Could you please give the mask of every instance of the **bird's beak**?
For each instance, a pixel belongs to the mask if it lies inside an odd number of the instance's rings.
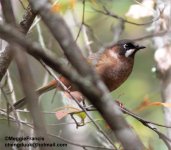
[[[145,46],[141,46],[137,45],[136,47],[136,51],[138,51],[138,50],[146,48]]]

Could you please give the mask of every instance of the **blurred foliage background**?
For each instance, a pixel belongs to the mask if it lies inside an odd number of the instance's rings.
[[[128,80],[120,87],[115,91],[111,93],[113,100],[117,99],[123,103],[125,107],[131,110],[143,118],[157,123],[164,124],[163,117],[162,107],[158,106],[151,106],[143,108],[141,105],[145,100],[156,101],[162,101],[160,95],[160,84],[155,73],[152,72],[152,69],[155,65],[153,58],[154,50],[152,40],[148,39],[139,42],[148,47],[136,55],[134,69]],[[91,49],[95,52],[102,48],[105,45],[112,42],[115,37],[115,33],[118,29],[119,24],[118,20],[111,17],[103,15],[95,11],[95,9],[102,10],[104,5],[109,10],[119,16],[124,17],[130,6],[136,2],[132,0],[86,0],[85,7],[85,16],[84,23],[89,26],[92,30],[87,30],[87,34],[91,43]],[[90,145],[103,145],[107,144],[103,138],[99,134],[93,125],[94,124],[89,123],[77,129],[75,124],[69,124],[74,121],[68,116],[60,120],[56,119],[55,114],[44,114],[49,132],[59,135],[77,143]],[[73,34],[74,39],[77,36],[83,15],[83,4],[81,0],[59,0],[53,1],[57,4],[53,9],[55,13],[60,13],[64,18]],[[67,62],[57,42],[53,38],[48,30],[41,20],[32,27],[27,37],[35,41],[40,42],[40,37],[43,38],[45,46],[55,52],[57,56],[56,57],[65,63]],[[141,123],[129,116],[125,115],[125,117],[132,127],[140,137],[146,147],[156,150],[165,150],[166,148],[164,144],[155,133],[144,126]],[[53,90],[40,97],[40,102],[44,111],[53,112],[58,108],[64,106],[66,102],[65,98],[61,92],[56,92],[54,99],[53,96],[56,90]],[[28,55],[31,70],[38,88],[52,79],[41,65],[35,59]],[[119,39],[134,39],[151,33],[146,30],[149,25],[137,26],[125,23],[124,29]],[[9,69],[10,74],[14,87],[14,91],[18,100],[23,96],[23,95],[18,74],[15,63],[13,61]],[[11,121],[9,125],[7,121],[3,116],[0,121],[0,126],[1,130],[0,134],[1,144],[4,144],[4,136],[14,134],[15,136],[15,123]],[[98,113],[95,112],[91,114],[95,120],[97,119],[102,120],[97,122],[111,137],[114,137],[109,128]],[[18,22],[21,20],[24,10],[18,0],[13,0],[13,5]],[[77,41],[77,42],[86,57],[88,53],[85,44],[83,31],[82,30]],[[139,23],[143,23],[151,20],[151,17],[137,20],[130,18],[125,18],[131,21]],[[24,121],[31,122],[31,119],[28,113],[21,113],[21,117]],[[58,150],[71,149],[78,150],[82,148],[69,145],[67,148],[63,148],[57,147]],[[1,107],[5,109],[4,98],[2,95],[0,101]],[[23,128],[25,133],[30,133],[31,129],[25,126]],[[27,7],[28,1],[23,0],[23,4]],[[92,38],[93,33],[96,39]],[[57,140],[60,143],[66,143],[61,141]],[[163,128],[159,129],[164,132]],[[52,125],[57,124],[59,125]]]

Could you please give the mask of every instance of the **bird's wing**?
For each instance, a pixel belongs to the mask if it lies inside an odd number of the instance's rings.
[[[91,54],[87,59],[88,63],[92,65],[96,64],[96,60],[97,60],[99,56],[95,53]]]
[[[90,55],[87,59],[88,63],[94,66],[95,66],[100,63],[104,63],[103,59],[104,61],[103,57],[105,57],[101,54],[103,53],[94,53]]]

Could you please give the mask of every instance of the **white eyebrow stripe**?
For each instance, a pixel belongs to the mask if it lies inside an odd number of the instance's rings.
[[[130,49],[126,51],[125,56],[125,57],[129,57],[130,56],[134,53],[135,49]]]

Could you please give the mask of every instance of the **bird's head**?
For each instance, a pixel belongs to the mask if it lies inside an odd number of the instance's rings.
[[[117,53],[121,56],[123,56],[127,58],[134,58],[135,53],[141,49],[143,49],[146,47],[142,46],[136,44],[131,40],[121,40],[117,42],[112,48]]]

